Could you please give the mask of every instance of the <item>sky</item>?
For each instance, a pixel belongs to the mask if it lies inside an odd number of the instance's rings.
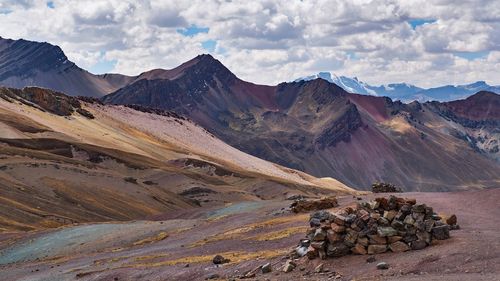
[[[60,46],[69,58],[83,68],[97,74],[111,72],[133,75],[155,68],[172,68],[202,53],[210,53],[242,79],[261,84],[275,84],[324,71],[352,77],[376,85],[394,82],[407,82],[424,88],[446,84],[463,84],[483,80],[493,85],[500,85],[500,4],[498,0],[472,0],[468,1],[450,0],[381,0],[377,1],[357,0],[342,1],[338,0],[320,1],[296,0],[278,1],[256,0],[249,1],[113,0],[0,0],[0,37],[44,41]]]

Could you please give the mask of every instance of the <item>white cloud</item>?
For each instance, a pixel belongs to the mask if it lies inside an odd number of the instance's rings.
[[[116,61],[114,72],[134,74],[153,68],[171,68],[207,50],[203,49],[202,42],[214,39],[218,44],[213,54],[241,78],[259,83],[275,84],[320,71],[333,71],[339,74],[354,76],[374,84],[404,81],[427,87],[448,83],[466,83],[482,79],[493,84],[500,84],[498,75],[500,43],[500,6],[496,0],[467,1],[445,0],[428,1],[420,0],[384,0],[380,1],[360,0],[275,1],[267,0],[243,1],[105,0],[53,0],[54,8],[49,8],[44,0],[18,1],[0,0],[0,15],[0,36],[51,42],[61,46],[70,59],[87,69],[101,61]],[[184,37],[177,31],[190,26],[209,27],[209,32]],[[458,56],[457,52],[481,52],[485,56],[468,60]],[[412,28],[408,22],[413,19],[431,19],[435,22]]]

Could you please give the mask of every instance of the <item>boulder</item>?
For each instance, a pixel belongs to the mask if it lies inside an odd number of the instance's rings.
[[[449,226],[447,225],[443,225],[441,226],[437,226],[432,228],[432,237],[439,240],[444,240],[449,238],[450,237],[449,232]]]
[[[395,218],[398,213],[399,212],[395,210],[392,210],[388,211],[384,211],[384,213],[383,217],[389,221],[390,223]]]
[[[218,265],[228,263],[230,262],[230,260],[220,255],[215,255],[217,256],[214,256],[213,260],[212,260],[214,264]]]
[[[457,218],[455,214],[450,215],[452,216],[447,217],[445,221],[447,223],[445,224],[452,225],[456,225],[457,223]]]
[[[306,256],[310,259],[315,259],[319,254],[317,249],[316,249],[311,246],[309,246],[306,252]]]
[[[334,216],[330,212],[323,210],[315,212],[310,215],[310,222],[312,219],[316,219],[320,221],[327,221],[325,220],[333,221]]]
[[[388,244],[391,244],[398,241],[402,240],[403,237],[401,236],[391,236],[386,238],[388,239],[387,240]]]
[[[293,202],[290,206],[291,210],[296,213],[306,212],[318,210],[322,210],[336,207],[338,204],[337,199],[334,197],[325,197],[327,198],[323,198],[315,200],[297,200]]]
[[[387,251],[387,245],[370,245],[369,244],[367,253],[370,254],[378,254],[383,253]]]
[[[331,228],[334,232],[338,233],[342,233],[345,232],[346,228],[345,226],[336,224],[337,223],[333,223],[331,224]]]
[[[415,241],[414,241],[410,243],[412,251],[413,250],[420,250],[425,248],[426,246],[427,248],[427,243],[423,240],[417,240]]]
[[[330,243],[334,243],[342,240],[343,238],[343,236],[339,233],[337,233],[332,230],[328,230],[327,233],[327,239]]]
[[[261,266],[261,271],[263,274],[270,273],[272,271],[272,267],[270,263],[267,263]]]
[[[313,235],[312,241],[324,241],[326,237],[327,233],[326,231],[320,228],[318,228]]]
[[[410,248],[406,243],[399,241],[392,243],[389,246],[389,248],[391,251],[396,253],[403,252],[410,250]]]
[[[367,253],[367,251],[364,245],[358,243],[358,244],[355,245],[351,250],[351,251],[353,254],[366,255]]]
[[[346,219],[346,217],[341,215],[335,215],[334,222],[336,224],[340,226],[344,226]]]
[[[366,245],[367,247],[369,242],[367,237],[359,237],[359,234],[358,236],[357,243],[362,245],[366,247]]]
[[[387,244],[387,239],[378,235],[369,235],[369,242],[370,244],[383,245]]]
[[[426,209],[426,205],[424,204],[416,204],[412,206],[412,212],[415,213],[425,213]]]
[[[352,247],[355,244],[358,237],[358,232],[357,232],[353,230],[349,230],[345,236],[344,239],[344,243],[348,244],[347,245]]]
[[[331,257],[338,257],[346,255],[350,253],[350,248],[346,245],[345,244],[340,242],[335,242],[337,243],[329,244],[327,247],[327,255]]]
[[[431,234],[429,232],[421,231],[417,231],[416,235],[419,240],[423,240],[424,241],[429,245],[431,242],[431,238],[432,240]]]
[[[385,237],[394,236],[398,235],[398,231],[391,227],[382,227],[382,226],[377,228],[377,234],[381,237]]]

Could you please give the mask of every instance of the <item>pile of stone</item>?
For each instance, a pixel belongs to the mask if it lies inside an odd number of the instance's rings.
[[[377,182],[372,184],[372,192],[375,193],[401,193],[402,191],[402,189],[392,184],[388,183],[383,183]]]
[[[311,211],[322,210],[337,207],[338,203],[336,197],[332,196],[330,197],[324,197],[326,198],[308,200],[304,199],[295,200],[290,206],[291,211],[295,213],[309,212]]]
[[[338,257],[350,254],[379,254],[387,251],[400,252],[411,250],[420,250],[430,245],[433,239],[441,240],[449,238],[449,230],[454,228],[447,224],[434,212],[432,208],[423,204],[416,204],[416,199],[408,199],[391,196],[387,198],[378,198],[369,202],[362,202],[334,213],[322,210],[311,214],[310,219],[310,228],[307,232],[306,239],[302,239],[299,245],[294,251],[296,256],[306,256],[310,259],[332,257]],[[455,219],[449,220],[456,225],[456,216],[451,216]]]

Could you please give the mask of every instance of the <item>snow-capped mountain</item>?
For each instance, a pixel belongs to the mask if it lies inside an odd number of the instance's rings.
[[[369,84],[359,80],[357,77],[352,78],[344,76],[338,76],[334,74],[327,72],[321,72],[317,74],[297,79],[294,81],[299,81],[303,80],[307,81],[317,79],[315,78],[320,78],[336,84],[341,87],[348,92],[368,95],[381,96],[388,96],[392,97],[396,95],[409,95],[414,94],[425,89],[423,89],[406,83],[393,83],[385,85],[375,86]]]
[[[348,92],[368,95],[381,96],[388,96],[395,100],[400,100],[406,102],[410,102],[416,100],[421,102],[430,101],[448,101],[466,98],[480,91],[488,91],[500,93],[500,86],[492,86],[483,81],[478,81],[474,83],[463,85],[448,85],[427,89],[406,83],[393,83],[377,86],[371,85],[360,80],[356,77],[352,78],[344,76],[338,76],[332,73],[326,72],[321,72],[317,74],[296,79],[295,81],[312,80],[320,78],[336,84]]]

